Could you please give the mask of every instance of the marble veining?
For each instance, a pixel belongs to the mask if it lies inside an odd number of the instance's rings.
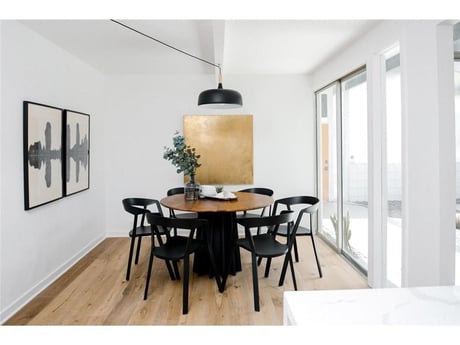
[[[340,290],[304,291],[290,291],[284,293],[284,323],[288,325],[335,324],[390,325],[460,325],[460,286],[437,286],[430,287]]]

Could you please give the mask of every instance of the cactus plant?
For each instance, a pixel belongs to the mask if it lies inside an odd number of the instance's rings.
[[[345,243],[345,248],[350,251],[350,244],[349,242],[351,237],[350,220],[349,212],[347,212],[347,214],[343,219],[343,232],[344,236],[343,236]],[[332,214],[330,217],[331,221],[333,224],[335,232],[336,237],[336,239],[338,235],[337,218],[336,214]]]

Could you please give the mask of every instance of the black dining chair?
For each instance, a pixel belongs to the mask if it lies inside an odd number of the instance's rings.
[[[195,212],[182,212],[178,213],[173,210],[174,209],[169,209],[170,217],[179,218],[188,218],[186,219],[194,218],[198,218],[198,214]],[[167,192],[167,196],[170,196],[178,194],[184,194],[184,187],[176,187],[169,189]]]
[[[208,221],[203,219],[190,219],[170,218],[151,213],[147,215],[147,219],[152,228],[151,241],[151,249],[147,273],[144,295],[144,300],[147,299],[154,256],[167,261],[177,262],[183,259],[183,314],[188,314],[188,308],[189,277],[190,273],[190,255],[198,250],[203,242],[194,238],[196,231],[201,230],[208,233]],[[162,239],[162,228],[175,228],[183,230],[176,236],[169,236],[166,233],[166,240]],[[215,274],[216,270],[216,266],[214,258],[210,249],[210,243],[208,240],[208,247],[213,274],[217,282],[218,287],[220,287],[219,277]]]
[[[125,210],[125,211],[133,215],[133,224],[131,230],[129,231],[130,243],[126,280],[129,280],[134,249],[136,238],[137,240],[137,247],[135,259],[135,264],[138,264],[142,238],[151,235],[151,227],[145,224],[146,215],[151,213],[153,211],[148,207],[155,206],[156,208],[155,213],[163,215],[161,206],[158,200],[146,198],[136,198],[126,198],[121,201]],[[166,265],[172,280],[174,280],[175,276],[168,261]],[[163,228],[161,230],[163,235],[167,234],[170,230]]]
[[[246,218],[241,218],[237,219],[238,224],[244,227],[245,231],[245,238],[237,239],[237,245],[251,253],[252,274],[253,280],[254,305],[255,311],[260,311],[257,262],[257,258],[267,258],[267,264],[264,276],[267,277],[272,258],[277,257],[284,256],[283,269],[281,274],[285,274],[288,262],[289,263],[295,291],[297,288],[293,262],[291,256],[291,252],[292,242],[295,235],[295,228],[293,222],[295,215],[292,211],[286,211],[279,215],[273,216]],[[276,232],[281,225],[286,225],[289,235],[286,243],[279,242],[276,238]],[[263,234],[253,234],[252,230],[261,227],[267,227],[269,231]],[[284,275],[279,282],[280,287],[284,281]]]
[[[174,218],[189,219],[197,219],[198,217],[198,213],[194,212],[183,212],[181,211],[177,212],[173,209],[169,208],[169,216]],[[184,187],[176,187],[169,189],[167,192],[167,196],[170,196],[180,194],[184,194]],[[178,235],[177,234],[177,230],[175,227],[173,230],[174,236]]]
[[[273,196],[275,192],[271,189],[263,187],[251,187],[253,188],[248,188],[240,190],[238,192],[253,193],[260,194],[268,196]],[[251,212],[245,211],[241,213],[237,214],[237,218],[248,218],[261,217],[265,215],[266,210],[267,206],[258,210],[252,210]],[[271,215],[272,210],[272,206],[270,204],[269,208],[268,215]],[[257,229],[257,234],[261,233],[260,232],[260,228]]]
[[[248,188],[240,190],[239,191],[239,192],[252,193],[260,194],[269,196],[273,196],[274,195],[274,191],[272,189],[260,187],[254,187],[252,188]],[[236,216],[239,218],[256,217],[260,217],[265,215],[266,207],[263,208],[259,210],[261,211],[255,213],[251,212],[244,211],[240,214]],[[272,214],[271,213],[271,206],[270,204],[268,215]]]
[[[297,214],[297,217],[295,225],[298,229],[295,229],[296,237],[294,237],[293,242],[295,261],[298,262],[299,258],[297,243],[296,238],[302,236],[309,236],[311,239],[315,258],[320,278],[322,277],[322,272],[320,263],[318,257],[314,236],[318,229],[314,227],[313,217],[317,214],[320,200],[313,196],[293,196],[276,200],[273,207],[273,215],[284,210],[292,210],[295,208],[300,208]],[[287,237],[288,235],[288,228],[282,224],[277,231],[277,235]],[[309,227],[300,225],[305,214],[309,216]],[[316,220],[316,226],[318,223]]]

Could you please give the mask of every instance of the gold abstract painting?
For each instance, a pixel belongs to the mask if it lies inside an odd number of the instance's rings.
[[[219,185],[240,184],[253,184],[253,119],[252,115],[185,115],[183,119],[183,130],[187,145],[194,147],[201,156],[199,160],[201,167],[197,168],[196,179],[201,184]]]

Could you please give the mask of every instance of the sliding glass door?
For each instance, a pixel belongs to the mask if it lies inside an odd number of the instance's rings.
[[[387,51],[383,56],[384,60],[385,105],[384,144],[383,171],[387,173],[383,177],[384,181],[383,208],[383,215],[386,220],[384,222],[386,238],[386,285],[401,287],[402,263],[402,150],[402,125],[401,102],[401,77],[399,45]]]
[[[363,272],[367,272],[368,260],[368,184],[367,91],[366,72],[364,68],[321,90],[316,93],[317,115],[319,122],[318,132],[320,137],[318,154],[319,160],[319,194],[322,201],[320,235],[359,267]]]
[[[338,96],[339,86],[338,82],[334,84],[320,91],[316,95],[316,104],[319,123],[320,151],[318,156],[320,157],[319,164],[319,181],[318,186],[321,186],[318,194],[321,201],[321,220],[322,225],[319,229],[319,233],[337,248],[338,231],[337,222],[338,194],[338,183],[340,182],[338,178],[337,130],[338,112],[338,102],[340,98]]]
[[[368,156],[367,117],[367,87],[365,70],[362,70],[342,80],[342,148],[343,208],[343,243],[342,248],[343,252],[367,272],[368,254]]]

